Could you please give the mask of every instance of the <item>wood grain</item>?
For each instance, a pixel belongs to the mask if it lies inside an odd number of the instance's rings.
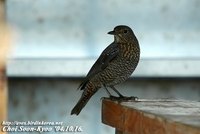
[[[200,102],[183,101],[169,100],[139,100],[139,102],[124,102],[120,104],[116,102],[111,101],[107,99],[104,99],[102,105],[102,122],[117,129],[115,133],[120,133],[120,131],[127,134],[131,133],[138,134],[200,134]]]

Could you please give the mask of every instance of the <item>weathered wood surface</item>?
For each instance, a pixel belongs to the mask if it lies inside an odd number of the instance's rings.
[[[116,133],[125,134],[200,134],[200,102],[189,101],[181,100],[138,100],[138,102],[123,102],[119,104],[118,102],[114,102],[108,99],[104,99],[102,105],[102,122],[117,129]]]

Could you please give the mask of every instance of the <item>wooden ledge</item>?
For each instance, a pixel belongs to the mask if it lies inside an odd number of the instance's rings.
[[[112,101],[108,99],[103,99],[102,108],[102,122],[105,124],[116,128],[116,133],[127,134],[200,134],[200,102],[189,101],[181,100],[139,100],[136,102],[124,102],[120,103]]]

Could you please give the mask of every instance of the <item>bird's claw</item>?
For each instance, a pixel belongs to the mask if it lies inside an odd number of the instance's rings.
[[[114,96],[111,95],[110,98],[112,101],[117,101],[121,102],[126,101],[137,101],[138,99],[138,97],[132,96],[131,97],[121,96],[118,97]]]

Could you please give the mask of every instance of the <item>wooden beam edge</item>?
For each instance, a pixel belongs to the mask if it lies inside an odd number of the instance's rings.
[[[200,128],[198,128],[186,125],[179,122],[174,122],[163,117],[158,115],[153,115],[153,114],[142,111],[124,106],[121,105],[108,99],[104,99],[102,102],[102,123],[113,127],[126,133],[147,134],[196,134],[200,134]]]

